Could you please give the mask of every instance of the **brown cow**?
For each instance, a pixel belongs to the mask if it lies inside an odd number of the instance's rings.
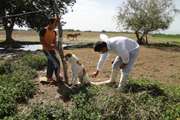
[[[72,40],[77,40],[77,37],[81,35],[80,33],[74,33],[72,34],[67,34],[67,39],[72,38]]]

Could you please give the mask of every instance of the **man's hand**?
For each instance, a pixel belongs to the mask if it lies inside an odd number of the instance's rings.
[[[124,63],[120,65],[120,69],[123,69],[127,64]]]
[[[96,78],[98,76],[99,72],[97,69],[96,72],[95,71],[92,75],[93,78]]]

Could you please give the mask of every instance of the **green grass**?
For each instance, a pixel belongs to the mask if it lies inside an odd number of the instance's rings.
[[[180,44],[180,35],[179,34],[175,35],[170,35],[166,34],[168,35],[164,34],[156,34],[152,35],[152,37],[153,41],[162,42],[167,42],[174,43],[177,44],[175,43]]]
[[[163,85],[159,83],[155,83],[154,81],[144,80],[131,80],[128,86],[126,91],[122,93],[118,91],[114,88],[106,86],[101,86],[81,87],[79,93],[71,96],[72,99],[71,104],[68,108],[56,104],[54,105],[32,105],[31,112],[25,113],[21,113],[11,117],[7,117],[6,120],[12,119],[19,120],[22,118],[25,120],[34,119],[50,119],[55,120],[59,119],[66,120],[121,120],[173,120],[180,118],[180,86],[173,86]]]
[[[17,105],[20,103],[25,103],[29,100],[28,99],[32,97],[36,90],[36,88],[34,82],[32,81],[36,76],[37,75],[36,70],[40,68],[45,65],[45,61],[44,57],[37,56],[32,54],[27,54],[20,57],[13,61],[11,60],[5,61],[1,61],[0,66],[0,119],[4,118],[4,117],[13,115],[17,113]]]

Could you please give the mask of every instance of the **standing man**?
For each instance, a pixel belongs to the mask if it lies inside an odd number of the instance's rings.
[[[110,81],[110,83],[116,83],[117,77],[117,76],[121,70],[121,75],[118,87],[119,90],[123,91],[128,82],[128,76],[138,55],[139,51],[139,46],[137,42],[136,41],[126,37],[121,37],[121,36],[109,38],[105,34],[101,34],[100,37],[102,41],[98,41],[95,45],[94,50],[95,52],[99,52],[101,55],[98,63],[96,72],[93,73],[92,77],[96,77],[99,73],[100,72],[105,61],[107,57],[109,52],[112,52],[116,54],[117,56],[114,61],[112,65],[112,71]]]
[[[60,19],[61,18],[51,18],[50,20],[49,18],[48,24],[42,31],[41,29],[39,36],[40,34],[40,41],[43,47],[43,51],[45,54],[48,60],[47,71],[47,81],[50,82],[55,82],[55,80],[53,80],[52,75],[53,77],[53,73],[55,73],[56,79],[56,81],[63,79],[60,76],[60,63],[57,57],[56,56],[55,50],[59,50],[57,49],[56,40],[56,36],[57,34],[55,30]]]

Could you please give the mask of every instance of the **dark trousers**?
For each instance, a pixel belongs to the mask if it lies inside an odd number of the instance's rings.
[[[59,79],[60,69],[60,63],[57,57],[56,56],[55,51],[51,50],[53,51],[44,51],[45,54],[48,60],[47,71],[47,77],[50,78],[54,75],[52,74],[55,73],[56,79]]]

